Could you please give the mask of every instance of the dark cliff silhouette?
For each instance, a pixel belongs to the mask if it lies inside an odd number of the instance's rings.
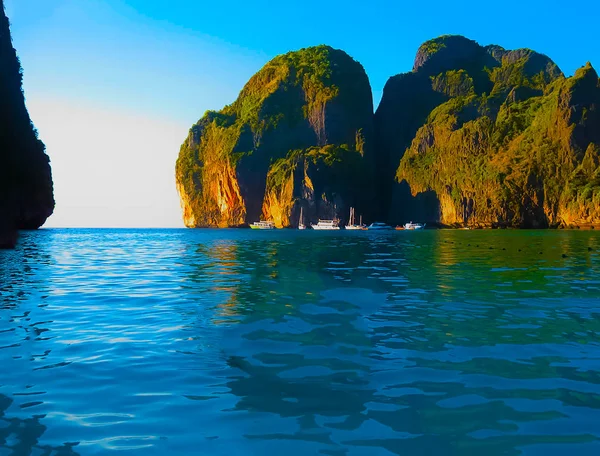
[[[22,69],[11,39],[9,21],[5,14],[3,0],[0,0],[0,247],[10,246],[16,239],[15,231],[21,229],[38,229],[53,212],[54,206],[53,187],[49,159],[45,152],[45,146],[38,138],[25,105],[25,100],[22,88]]]

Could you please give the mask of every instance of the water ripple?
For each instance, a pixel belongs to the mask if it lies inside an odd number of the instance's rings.
[[[594,232],[442,231],[377,233],[216,230],[43,230],[22,235],[18,250],[0,253],[0,455],[89,455],[240,454],[417,455],[598,455],[600,449],[600,238]]]

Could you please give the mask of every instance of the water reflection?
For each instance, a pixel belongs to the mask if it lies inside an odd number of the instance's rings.
[[[45,241],[36,247],[36,235],[19,251],[23,260],[3,262],[0,271],[7,305],[0,307],[0,364],[7,367],[0,379],[0,395],[12,404],[0,410],[26,413],[32,430],[22,436],[28,451],[74,451],[68,442],[78,442],[77,451],[83,455],[122,451],[132,454],[262,454],[275,451],[293,454],[504,455],[574,452],[581,455],[600,454],[600,322],[599,239],[591,232],[522,232],[322,233],[226,231],[82,231],[42,233]],[[15,438],[5,438],[0,425],[0,447],[14,449]]]
[[[0,449],[5,451],[7,455],[14,456],[25,456],[33,454],[38,454],[46,456],[77,456],[78,454],[74,449],[77,443],[69,443],[56,447],[40,444],[39,441],[47,429],[40,421],[44,418],[44,415],[35,415],[30,418],[24,419],[9,415],[7,411],[11,406],[13,401],[6,396],[0,394]],[[21,409],[26,408],[28,404],[22,404]]]
[[[521,446],[575,444],[594,450],[600,433],[598,403],[600,379],[597,370],[589,370],[599,360],[596,351],[600,320],[571,313],[567,304],[581,304],[573,290],[571,272],[587,283],[593,282],[597,258],[586,247],[597,247],[596,239],[549,238],[520,238],[510,233],[497,236],[434,231],[424,238],[402,237],[319,238],[308,245],[303,238],[236,243],[236,258],[229,273],[237,278],[232,301],[238,305],[242,328],[229,331],[230,337],[244,339],[233,353],[226,353],[228,366],[236,372],[226,386],[238,399],[234,409],[295,419],[278,432],[252,433],[249,438],[310,442],[327,451],[349,451],[354,447],[383,448],[397,454],[422,454],[425,450],[440,454],[509,454]],[[600,309],[598,293],[588,304],[596,314]],[[557,280],[551,274],[560,268],[570,272]],[[374,433],[382,438],[356,438]],[[563,427],[577,421],[577,429]],[[586,263],[587,270],[572,266]]]

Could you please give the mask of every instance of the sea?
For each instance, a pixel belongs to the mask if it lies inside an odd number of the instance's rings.
[[[589,231],[493,231],[441,230],[376,232],[362,231],[228,230],[45,229],[22,233],[17,250],[0,252],[0,456],[144,455],[350,455],[600,456],[600,233]]]

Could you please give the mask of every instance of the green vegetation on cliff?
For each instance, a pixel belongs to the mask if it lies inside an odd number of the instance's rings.
[[[323,45],[275,57],[247,82],[236,101],[218,112],[210,111],[193,127],[182,147],[175,171],[187,226],[237,226],[263,218],[274,221],[277,226],[296,226],[301,206],[307,221],[346,215],[351,205],[368,219],[378,218],[395,224],[414,219],[452,225],[534,227],[600,224],[600,83],[590,63],[568,79],[549,57],[527,49],[508,50],[496,45],[484,47],[461,36],[444,36],[424,43],[419,49],[412,72],[389,78],[379,108],[373,118],[371,90],[363,67],[343,52]]]
[[[38,138],[27,111],[22,90],[22,74],[21,67],[11,40],[8,17],[5,16],[3,0],[0,0],[0,226],[0,231],[19,229],[35,229],[42,225],[54,210],[53,188],[49,160],[45,152],[45,146]]]
[[[176,167],[176,177],[187,226],[237,226],[263,218],[273,220],[279,226],[296,225],[300,204],[309,218],[316,218],[326,215],[338,207],[344,211],[347,206],[366,205],[372,180],[372,153],[370,144],[372,132],[372,97],[369,82],[363,67],[343,52],[326,46],[318,46],[279,56],[273,59],[248,81],[235,102],[218,112],[210,111],[193,127],[181,148]]]
[[[421,46],[411,78],[396,79],[388,86],[377,115],[378,152],[392,161],[399,160],[396,178],[398,182],[407,181],[414,198],[424,194],[436,196],[427,214],[443,224],[460,225],[536,227],[600,223],[598,172],[600,137],[600,84],[596,73],[589,63],[570,78],[565,78],[555,64],[547,57],[529,50],[507,51],[497,46],[483,47],[462,37],[443,37]],[[394,135],[390,133],[403,111],[419,103],[426,108],[418,111],[412,127]],[[402,205],[410,206],[410,195],[401,195],[390,208],[402,214]],[[386,190],[402,189],[388,184]]]

